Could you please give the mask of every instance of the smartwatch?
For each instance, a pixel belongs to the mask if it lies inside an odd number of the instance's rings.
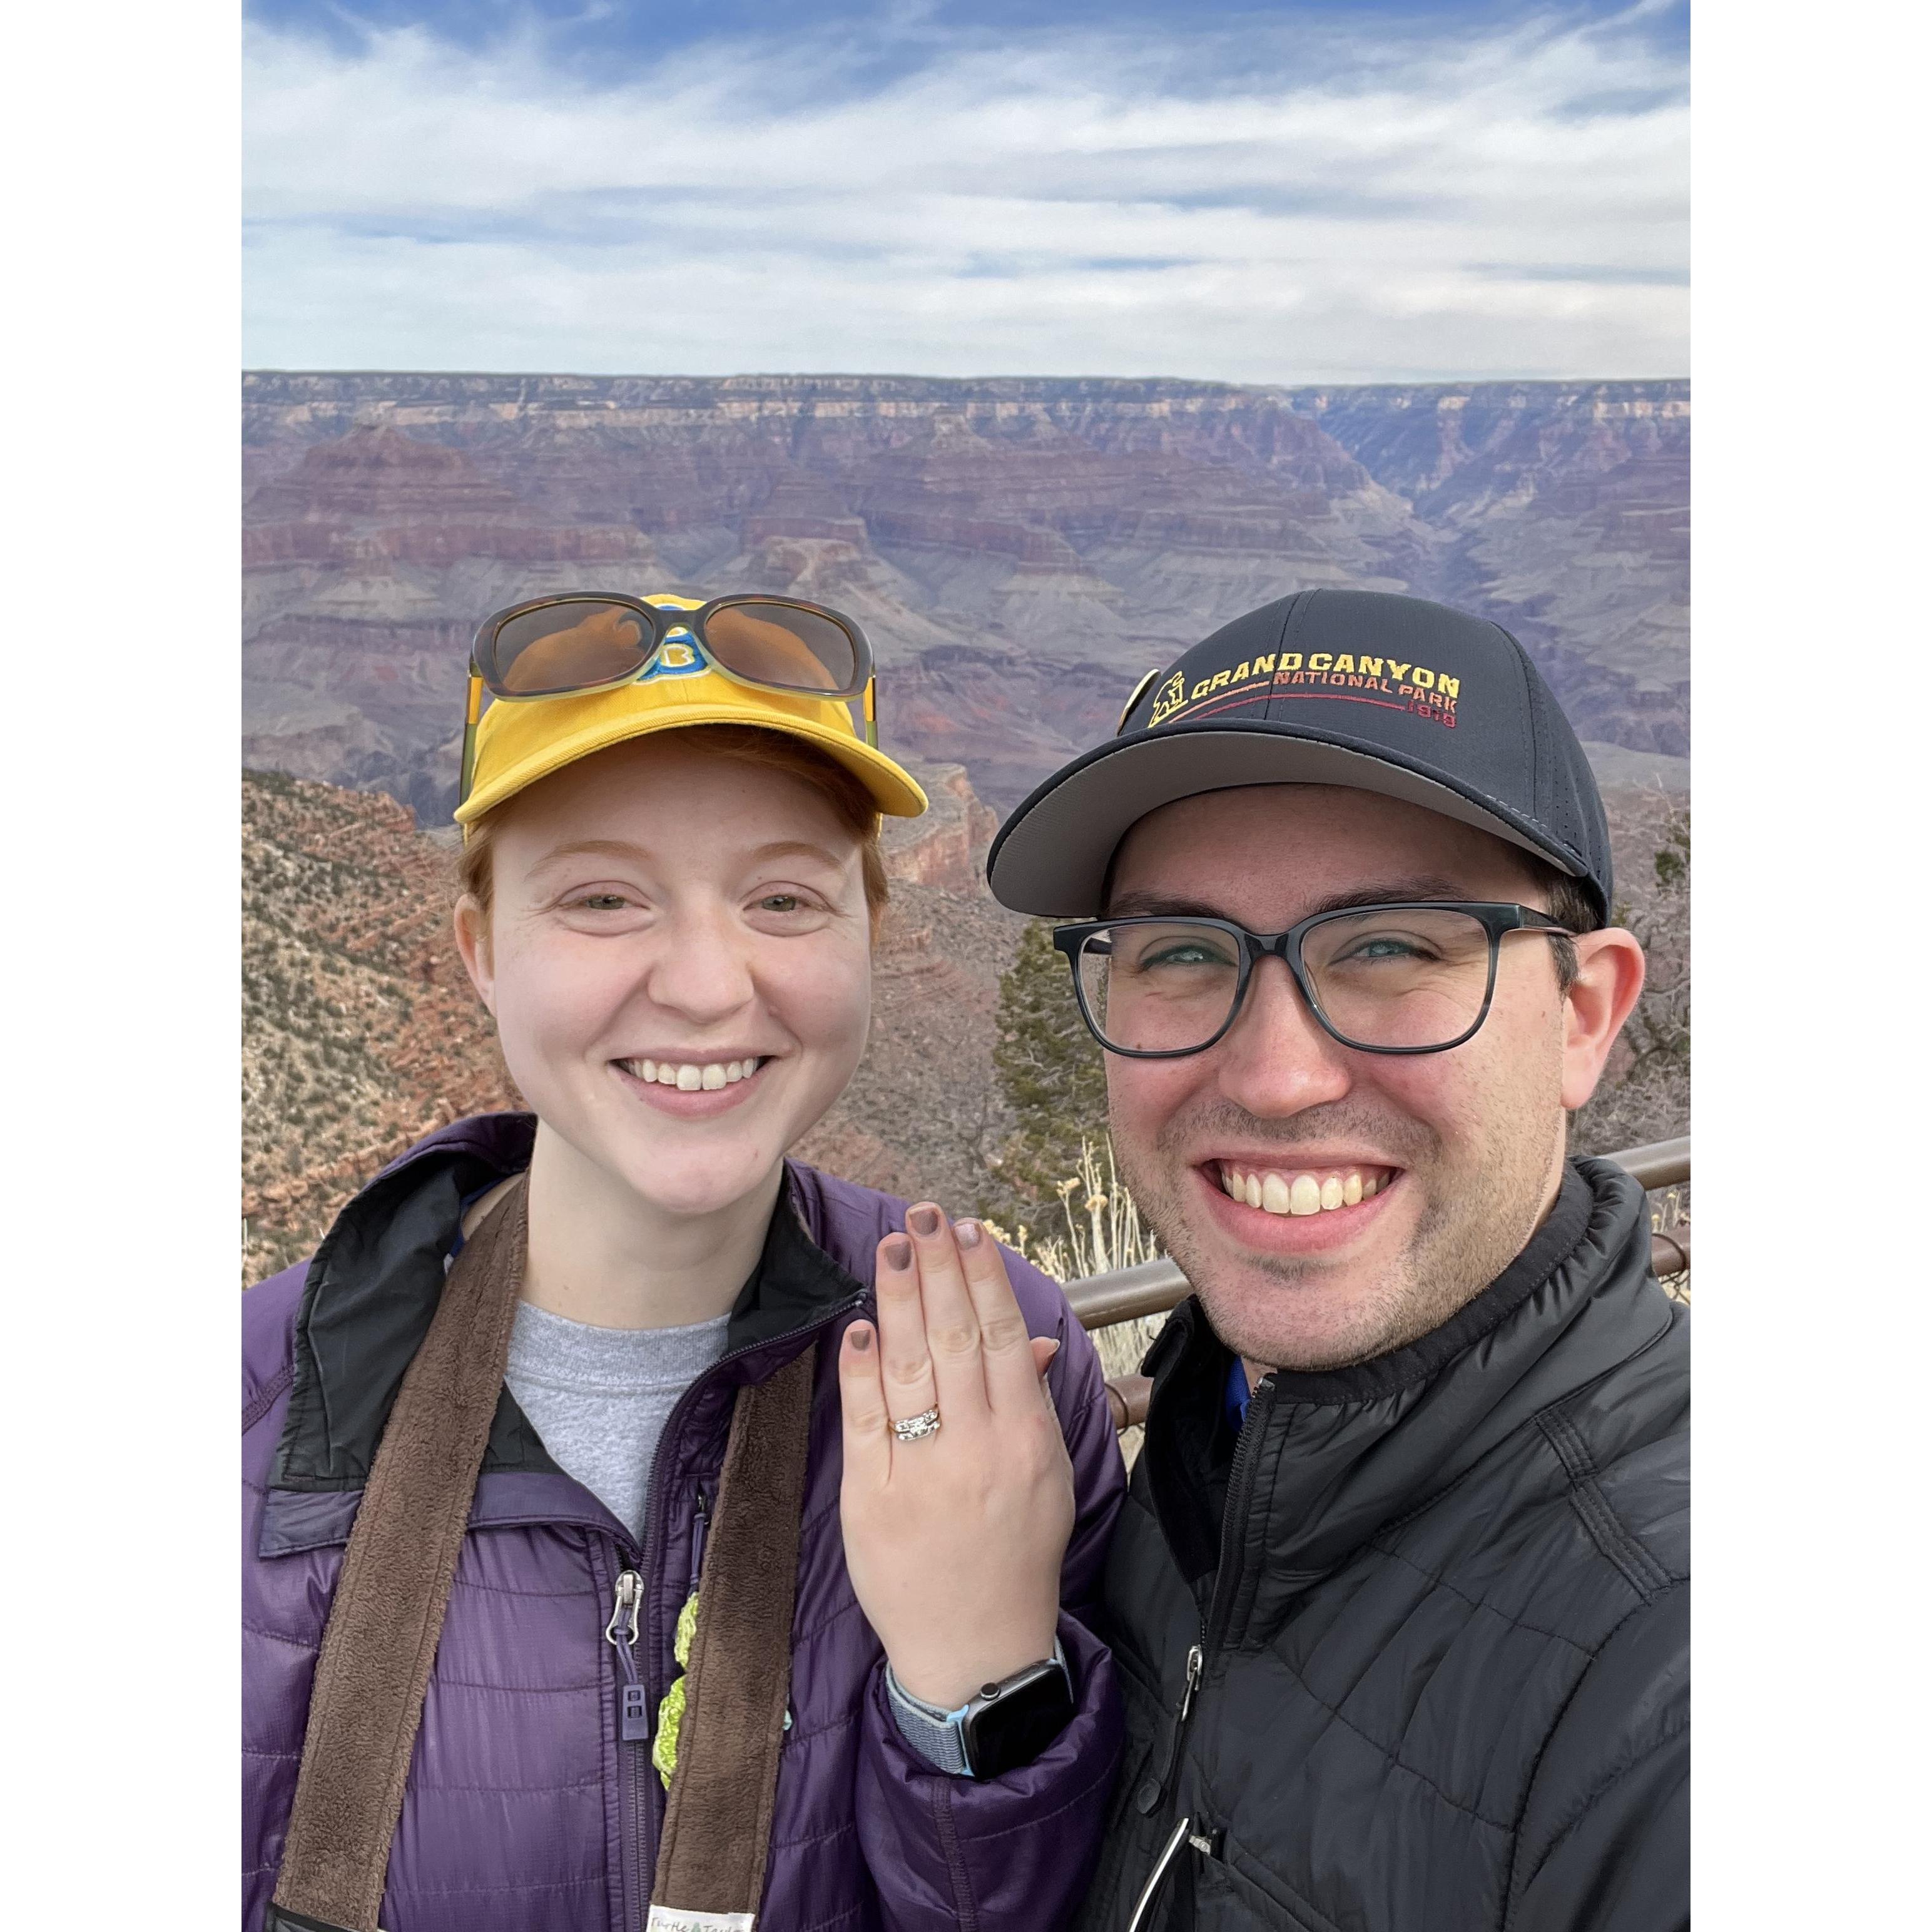
[[[947,1711],[914,1697],[900,1685],[888,1664],[886,1684],[902,1731],[938,1768],[958,1775],[991,1780],[1033,1762],[1065,1728],[1077,1708],[1062,1646],[1056,1640],[1052,1657],[986,1685],[958,1708]]]

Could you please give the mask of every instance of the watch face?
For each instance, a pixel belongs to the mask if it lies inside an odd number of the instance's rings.
[[[992,1778],[1032,1762],[1060,1734],[1073,1714],[1074,1705],[1064,1671],[1058,1664],[1048,1663],[970,1708],[960,1725],[970,1768],[976,1778]]]

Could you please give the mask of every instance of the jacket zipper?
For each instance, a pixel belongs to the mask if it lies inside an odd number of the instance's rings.
[[[729,1351],[682,1392],[660,1432],[658,1471],[653,1474],[647,1536],[644,1546],[646,1552],[662,1550],[671,1490],[658,1477],[664,1466],[662,1448],[676,1440],[692,1402],[702,1388],[728,1366],[781,1341],[803,1340],[808,1347],[823,1330],[864,1305],[863,1292],[850,1297],[802,1327]],[[644,1882],[646,1844],[650,1843],[650,1864],[655,1868],[660,1792],[654,1766],[649,1762],[647,1744],[632,1749],[634,1845],[640,1926],[648,1930],[650,1888]],[[646,1667],[652,1675],[664,1647],[661,1594],[651,1591],[644,1576],[638,1576],[639,1616],[648,1610],[650,1640]],[[696,1586],[710,1521],[710,1504],[700,1484],[687,1597]],[[648,1701],[651,1678],[639,1672],[632,1658],[628,1672],[646,1690],[647,1725],[654,1721],[656,1704]]]
[[[653,1719],[646,1687],[641,1678],[635,1656],[644,1592],[641,1573],[627,1566],[620,1570],[614,1585],[613,1609],[604,1634],[615,1653],[620,1671],[618,1741],[620,1780],[620,1803],[630,1821],[628,1850],[632,1887],[640,1900],[640,1917],[643,1918],[641,1848],[645,1822],[644,1779],[652,1771],[648,1756]]]
[[[646,1690],[638,1672],[634,1653],[639,1634],[643,1580],[638,1571],[626,1568],[616,1578],[613,1612],[604,1634],[616,1652],[622,1678],[620,1700],[619,1742],[626,1744],[650,1741],[651,1726]]]
[[[1252,1498],[1256,1445],[1264,1430],[1275,1388],[1271,1377],[1264,1377],[1252,1394],[1231,1467],[1215,1582],[1207,1612],[1202,1619],[1200,1639],[1186,1654],[1183,1691],[1172,1722],[1167,1751],[1158,1778],[1144,1781],[1136,1793],[1136,1808],[1144,1816],[1152,1816],[1163,1804],[1180,1767],[1187,1731],[1208,1658],[1225,1639],[1241,1576],[1241,1530]],[[1218,1856],[1223,1835],[1222,1831],[1184,1816],[1178,1820],[1136,1903],[1128,1932],[1139,1932],[1183,1844],[1190,1844],[1208,1856]]]
[[[701,1575],[702,1561],[710,1525],[710,1502],[702,1481],[695,1486],[696,1516],[694,1520],[687,1596],[697,1593]]]

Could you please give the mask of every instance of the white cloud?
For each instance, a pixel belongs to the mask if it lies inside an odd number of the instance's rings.
[[[1348,46],[1302,32],[1235,44],[1205,32],[1136,40],[1044,34],[1001,51],[964,44],[868,88],[829,46],[722,42],[595,88],[562,72],[532,36],[472,53],[412,29],[372,35],[359,55],[255,28],[247,40],[248,360],[254,366],[724,372],[748,369],[1186,375],[1247,381],[1366,380],[1468,375],[1674,375],[1687,367],[1688,118],[1678,63],[1633,35],[1549,24],[1433,43]]]

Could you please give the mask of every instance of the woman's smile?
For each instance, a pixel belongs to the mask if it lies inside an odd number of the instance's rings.
[[[656,1058],[649,1056],[614,1060],[609,1063],[618,1079],[640,1101],[677,1119],[707,1119],[744,1103],[764,1084],[760,1077],[778,1055],[741,1054],[726,1057]]]

